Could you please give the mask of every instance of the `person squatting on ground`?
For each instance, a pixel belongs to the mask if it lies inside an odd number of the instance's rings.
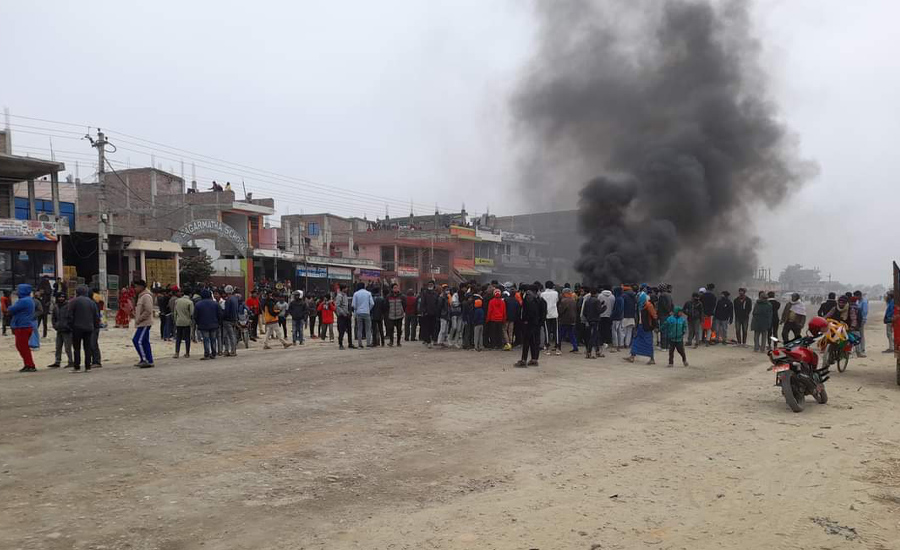
[[[152,294],[147,287],[146,283],[143,279],[138,279],[133,282],[137,294],[135,310],[135,333],[132,341],[135,348],[138,353],[139,361],[135,366],[142,368],[150,368],[154,367],[154,363],[150,341],[150,332],[153,322],[153,299]]]

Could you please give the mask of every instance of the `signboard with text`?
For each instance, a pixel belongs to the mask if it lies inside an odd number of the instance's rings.
[[[33,220],[0,219],[0,239],[33,240],[54,242],[58,240],[56,223]]]
[[[410,277],[415,278],[419,277],[419,269],[415,267],[398,266],[396,272],[398,277]]]
[[[474,264],[477,266],[485,266],[490,267],[494,266],[494,261],[493,259],[485,258],[480,258],[476,257],[475,259],[474,257]]]
[[[322,278],[327,278],[328,274],[328,269],[324,266],[297,266],[297,277]]]
[[[330,266],[328,269],[328,278],[334,280],[352,280],[352,273],[350,268],[337,267]]]

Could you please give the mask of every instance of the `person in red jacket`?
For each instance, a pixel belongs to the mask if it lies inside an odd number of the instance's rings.
[[[334,332],[333,328],[334,320],[334,313],[336,310],[335,302],[329,297],[328,297],[318,304],[317,309],[321,317],[322,333],[321,333],[323,340],[326,333],[326,331],[332,343],[334,340]]]
[[[501,291],[498,289],[494,289],[494,299],[489,301],[487,315],[489,340],[493,349],[501,349],[503,342],[503,326],[507,319],[506,314],[506,305],[501,296]]]
[[[409,289],[404,299],[405,326],[404,329],[404,341],[411,341],[415,342],[417,339],[418,315],[418,298],[414,293],[412,289]]]

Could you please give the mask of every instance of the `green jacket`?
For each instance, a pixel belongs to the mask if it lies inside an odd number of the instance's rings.
[[[761,300],[757,299],[752,310],[751,330],[755,332],[767,332],[772,328],[773,314],[773,304],[767,300]]]
[[[174,313],[175,327],[190,327],[194,311],[194,303],[188,296],[182,296],[175,302]]]
[[[668,317],[663,328],[667,337],[668,341],[675,342],[683,342],[687,328],[687,320],[681,316],[676,316],[673,314]]]

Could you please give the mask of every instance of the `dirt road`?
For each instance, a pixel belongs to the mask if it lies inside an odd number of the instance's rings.
[[[340,351],[321,343],[298,349],[242,352],[240,357],[209,362],[160,359],[157,369],[143,370],[110,364],[89,375],[47,370],[27,376],[5,369],[0,375],[0,548],[95,549],[402,549],[857,548],[900,549],[900,393],[880,325],[869,331],[870,359],[852,360],[848,372],[832,376],[827,406],[810,404],[803,414],[790,413],[765,367],[764,356],[733,347],[690,350],[691,368],[625,364],[618,355],[590,361],[577,354],[543,359],[540,368],[512,369],[512,352],[429,351],[414,343],[397,350]]]

